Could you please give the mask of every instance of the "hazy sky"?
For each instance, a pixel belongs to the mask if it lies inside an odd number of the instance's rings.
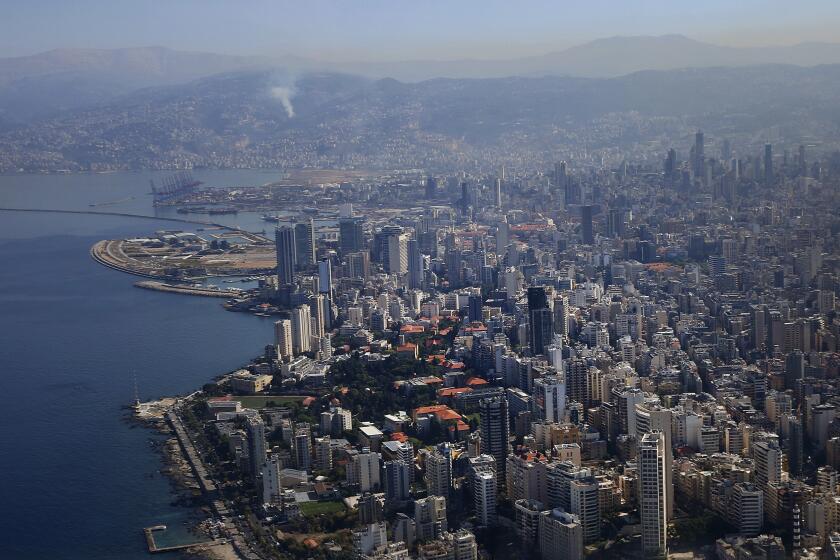
[[[273,0],[0,0],[0,56],[15,56],[64,47],[104,48],[157,45],[181,49],[241,54],[289,54],[332,60],[435,58],[496,58],[545,53],[597,38],[618,35],[658,35],[677,32],[694,38],[729,45],[787,44],[804,41],[839,41],[840,7],[838,0],[530,0],[303,0],[293,1]]]

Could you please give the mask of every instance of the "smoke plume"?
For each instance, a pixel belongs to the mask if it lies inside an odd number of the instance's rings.
[[[296,115],[291,100],[296,93],[294,87],[284,86],[271,87],[271,96],[280,102],[285,110],[289,118],[292,118]]]

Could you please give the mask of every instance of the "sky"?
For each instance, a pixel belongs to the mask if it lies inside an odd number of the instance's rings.
[[[485,58],[513,58],[558,50],[599,38],[621,35],[657,35],[679,33],[695,39],[733,46],[776,45],[810,41],[839,41],[840,7],[838,0],[577,0],[296,0],[0,0],[0,57],[27,55],[56,48],[112,48],[156,45],[179,49],[245,55],[291,55],[335,61]]]

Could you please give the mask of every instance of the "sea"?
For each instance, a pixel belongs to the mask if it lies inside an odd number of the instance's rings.
[[[158,230],[196,231],[199,226],[161,221],[155,218],[180,217],[175,208],[157,209],[152,206],[149,180],[161,181],[166,172],[0,176],[0,208],[71,210],[140,214],[151,218],[40,212],[0,212],[0,450],[0,525],[3,536],[0,557],[18,560],[51,558],[95,560],[149,558],[142,528],[165,523],[176,540],[196,519],[194,509],[178,505],[170,481],[159,472],[163,465],[155,446],[163,437],[126,419],[125,406],[134,401],[135,388],[141,400],[190,393],[213,378],[248,362],[272,340],[271,320],[223,310],[220,300],[163,293],[133,288],[138,278],[106,268],[90,259],[89,249],[97,240],[145,236]],[[208,187],[257,186],[281,179],[281,171],[197,171],[192,174]],[[212,221],[256,231],[272,228],[254,212],[212,217]],[[161,558],[179,558],[178,553],[166,553]]]

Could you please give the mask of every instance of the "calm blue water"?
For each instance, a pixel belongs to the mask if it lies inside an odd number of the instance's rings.
[[[217,299],[192,298],[132,288],[135,278],[97,265],[88,256],[89,247],[99,239],[141,235],[157,229],[173,228],[171,223],[110,217],[37,213],[19,214],[0,212],[0,445],[2,557],[18,559],[65,558],[103,559],[148,557],[140,528],[159,523],[180,527],[191,511],[173,505],[168,480],[156,473],[162,464],[148,443],[155,434],[124,422],[121,407],[133,398],[132,371],[137,374],[141,399],[190,392],[211,378],[245,362],[271,340],[271,325],[247,315],[224,312]],[[153,212],[147,192],[150,174],[114,174],[82,176],[0,177],[0,206],[87,209],[89,204],[134,197],[118,204],[95,209],[143,213]],[[201,179],[218,184],[260,184],[275,178],[268,173],[204,173]]]

